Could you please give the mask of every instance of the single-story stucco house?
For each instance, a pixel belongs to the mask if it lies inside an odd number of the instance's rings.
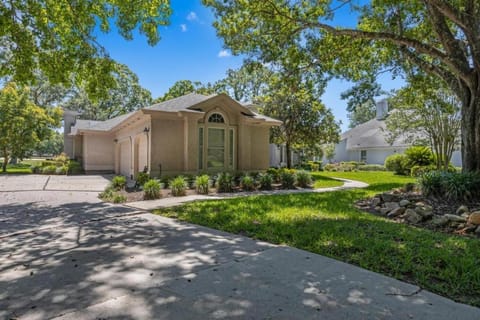
[[[387,133],[385,120],[388,115],[388,104],[386,100],[382,100],[377,102],[375,118],[357,126],[341,134],[340,141],[335,147],[335,151],[334,162],[351,161],[359,161],[371,164],[384,164],[386,158],[395,153],[404,153],[412,144],[406,141],[404,137],[399,137],[391,144],[387,142]],[[454,166],[461,166],[461,153],[458,151],[454,151],[451,161]],[[323,162],[328,162],[325,158]]]
[[[271,127],[282,125],[280,121],[262,115],[225,94],[208,96],[192,93],[104,121],[77,120],[77,113],[69,111],[64,112],[65,144],[65,152],[72,158],[80,160],[86,172],[113,172],[133,178],[139,172],[146,171],[155,176],[205,172],[236,171],[253,171],[264,170],[269,167],[269,136]]]

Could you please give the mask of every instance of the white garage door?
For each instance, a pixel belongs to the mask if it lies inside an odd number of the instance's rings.
[[[130,174],[131,151],[130,144],[129,142],[125,142],[120,144],[120,174],[128,177]]]

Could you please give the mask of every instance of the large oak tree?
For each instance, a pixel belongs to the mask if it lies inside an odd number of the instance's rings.
[[[363,5],[353,1],[314,0],[310,1],[265,0],[261,1],[235,0],[202,0],[207,5],[213,7],[217,19],[215,26],[228,47],[235,53],[249,53],[265,62],[278,60],[289,54],[291,47],[302,51],[310,64],[320,64],[328,71],[357,81],[383,70],[390,70],[396,73],[402,73],[408,77],[421,73],[426,73],[443,81],[458,97],[461,102],[461,136],[463,167],[466,171],[480,171],[480,27],[480,3],[476,0],[419,0],[401,1],[377,0]],[[343,10],[346,6],[359,16],[356,28],[347,28],[336,25],[334,18],[337,10]]]
[[[169,0],[84,0],[80,1],[62,0],[11,0],[0,2],[0,78],[8,77],[20,84],[27,84],[35,78],[35,72],[39,70],[47,77],[51,84],[61,83],[69,87],[72,81],[86,83],[86,87],[91,96],[103,95],[116,82],[111,73],[115,68],[114,62],[97,39],[98,32],[108,32],[115,28],[125,39],[130,40],[136,31],[146,36],[150,45],[156,44],[160,39],[158,30],[159,26],[168,24],[171,12]]]

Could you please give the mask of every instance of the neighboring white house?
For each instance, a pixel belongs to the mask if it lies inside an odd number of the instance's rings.
[[[288,166],[287,165],[287,157],[286,146],[283,144],[275,144],[271,143],[269,146],[270,162],[269,160],[270,166],[271,167],[275,167],[279,168]],[[291,155],[291,160],[292,165],[297,165],[300,159],[300,158],[297,152],[296,152],[292,150]]]
[[[388,115],[388,104],[386,100],[382,100],[377,103],[377,109],[376,118],[355,127],[343,133],[340,138],[340,142],[335,147],[335,153],[334,162],[349,161],[362,161],[368,164],[384,164],[386,157],[396,153],[403,153],[411,144],[405,141],[405,137],[399,137],[391,144],[386,141],[387,136],[385,119]],[[451,160],[454,166],[461,166],[461,155],[459,151],[455,151]]]

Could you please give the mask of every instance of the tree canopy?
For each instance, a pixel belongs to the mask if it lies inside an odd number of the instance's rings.
[[[137,75],[130,70],[127,66],[120,64],[115,64],[115,68],[113,72],[115,83],[113,87],[108,90],[108,95],[97,99],[92,99],[87,93],[85,86],[74,87],[63,100],[63,105],[66,109],[78,111],[81,115],[81,118],[93,120],[106,120],[148,106],[152,103],[151,93],[140,85]]]
[[[418,78],[411,82],[408,86],[397,91],[390,101],[395,108],[386,121],[388,132],[387,138],[390,142],[394,141],[397,137],[401,136],[409,142],[414,144],[429,145],[435,155],[436,164],[438,169],[443,169],[447,170],[454,150],[459,147],[460,139],[460,103],[453,93],[440,82],[435,80],[430,77],[424,78]]]
[[[22,158],[28,154],[35,146],[38,143],[51,134],[52,128],[60,126],[61,108],[51,108],[48,110],[35,105],[30,99],[28,89],[19,87],[14,83],[8,83],[0,92],[0,153],[3,157],[3,165],[2,169],[5,173],[9,159],[13,157],[18,158]]]
[[[374,77],[378,73],[386,70],[409,77],[426,73],[445,83],[461,102],[462,126],[462,154],[464,171],[480,170],[480,133],[477,129],[480,125],[480,24],[480,3],[473,0],[429,0],[395,1],[383,0],[367,2],[363,4],[351,1],[300,1],[271,0],[259,1],[217,0],[202,0],[205,4],[213,8],[217,19],[214,24],[219,34],[234,54],[246,53],[265,62],[293,59],[303,60],[308,64],[319,64],[326,72],[357,81],[361,79]],[[335,13],[347,7],[358,16],[358,24],[354,29],[335,25]]]
[[[156,44],[160,38],[158,30],[159,26],[168,25],[171,12],[169,0],[127,0],[123,1],[105,0],[87,1],[11,0],[0,2],[0,78],[7,77],[20,84],[26,84],[35,79],[35,72],[40,70],[52,84],[63,84],[68,88],[74,83],[84,83],[87,92],[93,96],[104,94],[114,83],[112,72],[115,68],[115,63],[97,40],[98,31],[107,33],[115,28],[126,40],[131,40],[135,31],[146,36],[150,45]]]

